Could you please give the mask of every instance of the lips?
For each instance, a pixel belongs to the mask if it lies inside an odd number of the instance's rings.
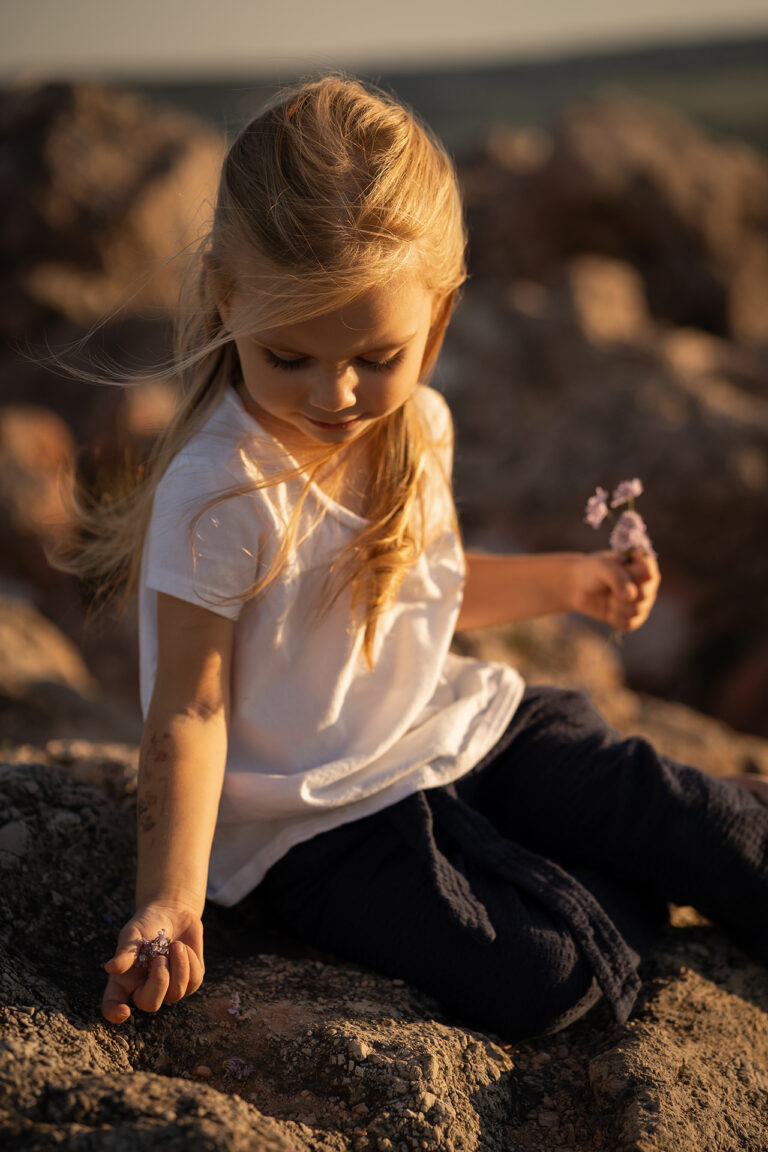
[[[314,419],[307,416],[306,418],[313,426],[327,430],[342,430],[355,426],[359,421],[361,417],[355,417],[345,421],[327,422]]]

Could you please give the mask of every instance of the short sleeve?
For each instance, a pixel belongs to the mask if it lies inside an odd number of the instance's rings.
[[[452,473],[454,440],[452,416],[447,402],[439,392],[427,386],[420,386],[416,396],[419,412],[436,451],[437,456],[446,478],[450,478]]]
[[[155,494],[151,519],[145,543],[145,582],[147,587],[198,605],[231,619],[238,618],[248,592],[258,575],[263,528],[258,492],[230,494],[236,483],[225,471],[205,462],[188,461],[178,464],[174,462],[160,481]]]

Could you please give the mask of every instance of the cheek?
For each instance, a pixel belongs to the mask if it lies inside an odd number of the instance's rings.
[[[406,375],[399,374],[387,377],[379,377],[367,382],[367,392],[371,407],[381,413],[386,413],[395,409],[405,402],[415,386],[414,378],[410,373]]]

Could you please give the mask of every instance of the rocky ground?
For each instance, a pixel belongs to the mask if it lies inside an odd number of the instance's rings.
[[[768,1149],[768,974],[691,909],[672,909],[672,924],[643,964],[643,993],[627,1025],[616,1026],[601,1005],[562,1033],[512,1045],[445,1016],[437,1004],[405,985],[300,946],[258,922],[245,937],[215,908],[206,913],[208,975],[198,995],[151,1017],[137,1012],[120,1028],[99,1018],[103,960],[110,954],[116,930],[130,911],[137,759],[132,712],[101,699],[74,648],[27,603],[0,598],[0,634],[3,650],[0,708],[0,1141],[9,1151],[159,1149],[182,1152],[413,1152],[549,1152],[560,1147],[585,1152],[725,1152]],[[466,634],[463,650],[513,658],[532,679],[586,686],[621,730],[642,730],[669,752],[719,772],[768,772],[768,742],[733,732],[682,707],[636,696],[624,687],[614,648],[579,622],[551,620],[501,633]],[[98,736],[76,738],[75,726]]]

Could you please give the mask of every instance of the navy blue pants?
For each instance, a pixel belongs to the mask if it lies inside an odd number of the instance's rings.
[[[460,1020],[512,1040],[563,1027],[604,994],[618,1021],[627,1017],[639,988],[637,965],[667,917],[667,902],[693,906],[728,931],[757,957],[768,961],[768,809],[742,789],[660,756],[645,739],[619,740],[583,694],[547,687],[528,690],[504,738],[484,761],[455,784],[422,792],[378,813],[320,835],[292,849],[263,880],[259,894],[278,924],[306,943],[404,980],[430,994]]]

